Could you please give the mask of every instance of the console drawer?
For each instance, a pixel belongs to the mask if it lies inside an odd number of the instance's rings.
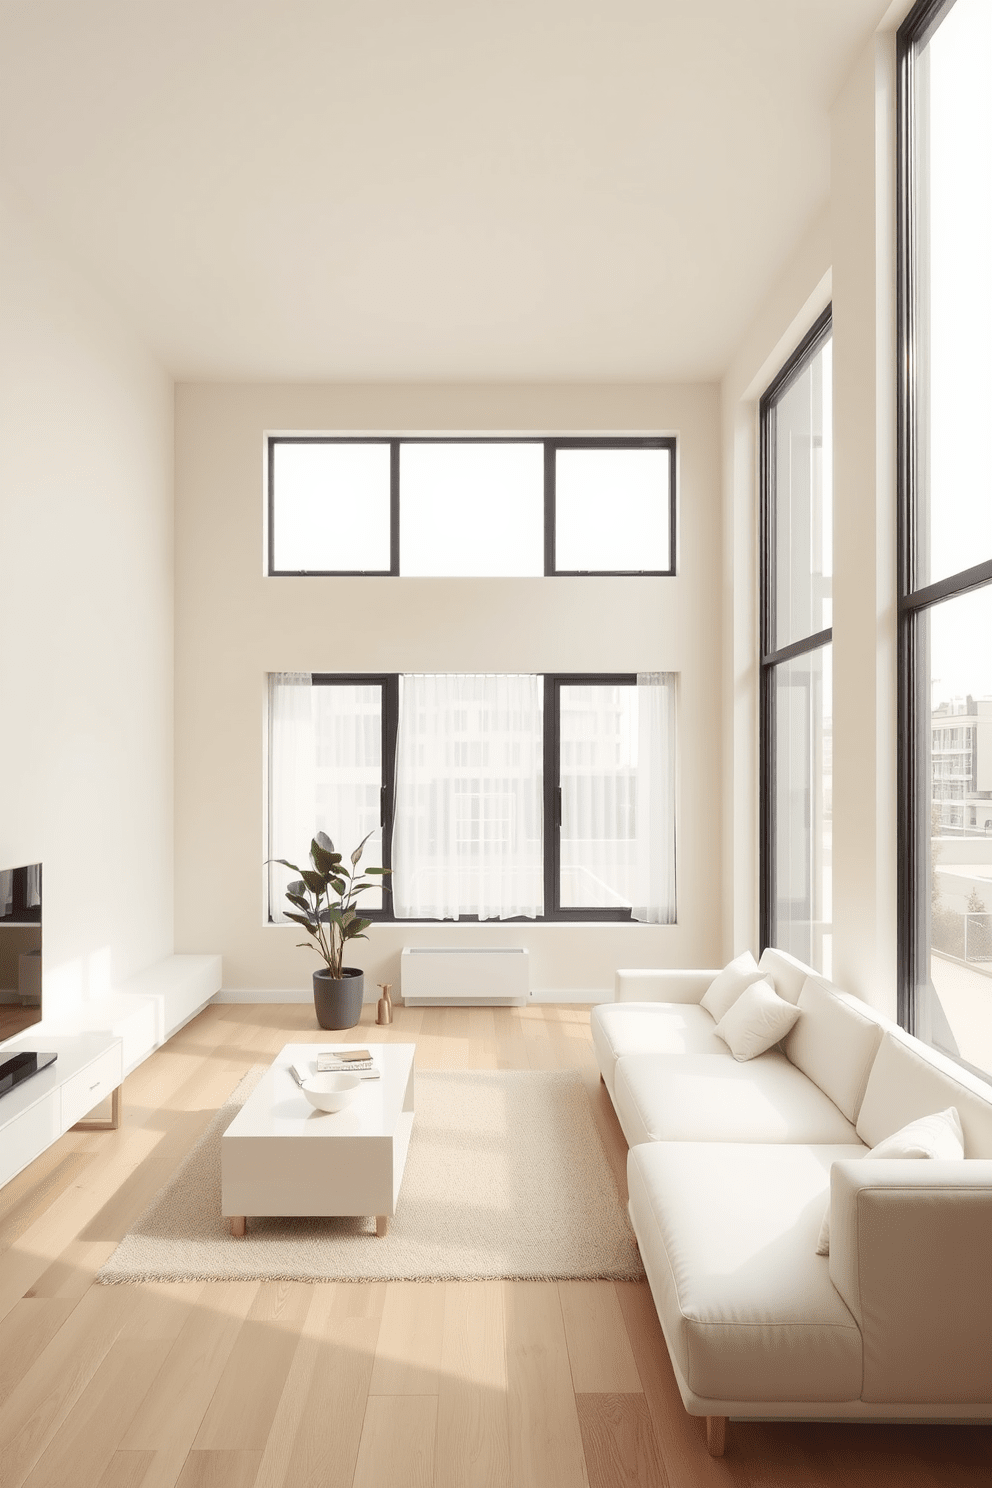
[[[122,1082],[123,1074],[121,1044],[117,1043],[61,1086],[62,1131],[66,1131],[109,1095]]]
[[[0,1139],[0,1185],[5,1184],[62,1135],[59,1123],[59,1091],[52,1091],[15,1119],[4,1125]]]

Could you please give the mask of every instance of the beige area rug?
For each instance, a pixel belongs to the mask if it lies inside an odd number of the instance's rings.
[[[102,1283],[193,1279],[396,1280],[513,1279],[639,1279],[644,1276],[626,1213],[598,1134],[581,1077],[573,1071],[418,1071],[415,1121],[397,1209],[386,1236],[377,1239],[371,1218],[250,1219],[246,1238],[234,1239],[220,1213],[220,1138],[263,1072],[258,1068],[247,1075],[168,1184],[161,1191],[98,1274]]]

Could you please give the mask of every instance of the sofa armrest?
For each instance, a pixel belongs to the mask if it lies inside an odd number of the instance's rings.
[[[837,1161],[831,1168],[830,1277],[861,1329],[864,1365],[862,1400],[874,1403],[972,1403],[992,1400],[992,1160],[941,1161],[896,1159],[864,1160]]]
[[[615,1001],[647,1001],[673,1003],[698,1003],[710,984],[718,974],[718,970],[658,970],[624,969],[615,973]]]

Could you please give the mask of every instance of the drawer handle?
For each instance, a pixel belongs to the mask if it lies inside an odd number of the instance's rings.
[[[99,1088],[100,1081],[98,1081],[89,1087],[91,1091]]]

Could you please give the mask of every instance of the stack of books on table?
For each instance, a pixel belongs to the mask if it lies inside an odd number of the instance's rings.
[[[363,1078],[378,1078],[379,1072],[373,1063],[371,1051],[366,1048],[350,1048],[317,1052],[316,1067],[318,1073],[335,1072],[350,1072],[358,1074]]]
[[[292,1071],[299,1084],[312,1077],[315,1073],[350,1072],[357,1074],[360,1078],[373,1080],[380,1078],[380,1071],[373,1063],[371,1051],[366,1048],[350,1048],[345,1049],[317,1051],[315,1060],[298,1062],[292,1066]]]

